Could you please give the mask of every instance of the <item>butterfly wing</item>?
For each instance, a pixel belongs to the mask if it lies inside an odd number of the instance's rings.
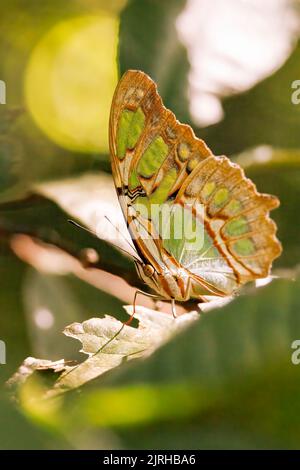
[[[198,163],[213,154],[202,140],[196,138],[190,126],[179,123],[172,112],[164,107],[155,83],[143,72],[129,70],[124,74],[117,87],[112,101],[109,132],[110,149],[112,164],[112,172],[120,203],[134,242],[139,253],[147,261],[152,264],[161,263],[159,252],[160,248],[151,236],[146,237],[144,231],[144,223],[131,216],[130,209],[137,198],[147,200],[151,204],[162,204],[178,190],[186,177]]]
[[[279,201],[276,197],[266,194],[258,193],[252,181],[246,178],[242,169],[225,157],[211,157],[200,163],[184,182],[177,195],[175,203],[191,209],[197,202],[203,210],[203,220],[206,237],[202,252],[196,253],[184,251],[181,257],[182,264],[194,274],[204,279],[228,294],[242,284],[251,280],[268,276],[272,260],[281,254],[281,246],[276,237],[276,226],[269,216],[269,211],[279,206]]]
[[[205,294],[228,295],[245,282],[267,275],[273,259],[281,253],[281,246],[275,236],[276,227],[269,217],[269,211],[278,206],[279,202],[275,197],[258,193],[253,183],[247,179],[239,166],[232,163],[225,157],[215,157],[203,141],[196,138],[190,126],[179,123],[172,112],[164,107],[154,82],[141,71],[127,71],[120,81],[113,99],[110,121],[110,145],[113,175],[121,206],[135,245],[141,258],[163,273],[166,267],[173,272],[175,277],[184,270],[189,276],[188,296],[198,297]],[[166,226],[181,227],[184,218],[184,230],[179,237],[172,228],[166,235]],[[190,243],[190,231],[198,233],[196,242]],[[162,214],[166,208],[167,215],[162,224]]]

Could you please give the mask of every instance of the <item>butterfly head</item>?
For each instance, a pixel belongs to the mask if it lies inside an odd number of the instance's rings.
[[[159,278],[159,274],[151,264],[140,261],[139,262],[135,261],[136,268],[139,275],[142,280],[148,285],[152,288],[157,291],[158,289],[159,281],[158,283]]]
[[[142,267],[144,275],[148,278],[150,278],[154,276],[155,274],[155,270],[153,266],[149,264],[142,264]]]
[[[137,261],[135,260],[134,262],[138,273],[141,278],[147,283],[149,278],[155,277],[156,272],[154,267],[151,264],[145,263],[141,261]]]
[[[138,273],[140,277],[144,282],[161,296],[167,299],[173,299],[182,300],[182,293],[179,288],[177,284],[178,278],[180,276],[172,274],[169,269],[165,267],[159,272],[153,265],[139,261],[140,262],[135,261],[136,268]]]

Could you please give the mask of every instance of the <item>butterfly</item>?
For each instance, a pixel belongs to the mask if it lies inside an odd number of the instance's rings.
[[[269,211],[279,206],[278,197],[259,193],[251,180],[247,179],[241,167],[224,156],[214,156],[204,141],[196,137],[191,127],[176,120],[175,115],[163,105],[154,81],[142,71],[129,70],[123,76],[117,86],[112,102],[109,127],[109,139],[113,178],[121,207],[138,256],[135,261],[138,273],[143,281],[162,298],[172,301],[173,312],[175,313],[175,301],[183,302],[193,298],[204,302],[233,294],[245,283],[268,275],[273,260],[281,254],[281,245],[276,236],[276,224],[269,218]]]

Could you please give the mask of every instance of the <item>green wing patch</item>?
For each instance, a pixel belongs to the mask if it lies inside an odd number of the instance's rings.
[[[127,109],[124,109],[121,114],[118,126],[117,135],[117,155],[120,160],[124,158],[126,154],[126,150],[134,148],[138,140],[141,135],[145,125],[145,116],[141,108],[138,108],[135,112]]]

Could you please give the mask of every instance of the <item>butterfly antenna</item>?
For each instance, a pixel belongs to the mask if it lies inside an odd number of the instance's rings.
[[[98,238],[96,232],[91,230],[86,227],[85,227],[82,225],[71,219],[68,219],[68,222],[73,225],[80,229],[85,231],[91,234],[97,238]]]
[[[96,232],[92,230],[87,228],[75,221],[71,219],[68,219],[68,222],[76,227],[89,233],[93,235],[94,237],[99,238],[96,233]],[[116,248],[120,250],[129,256],[140,262],[140,260],[133,254],[119,246],[112,243],[111,241],[107,240],[108,243]],[[130,246],[132,249],[132,247],[123,235],[124,238]],[[109,222],[111,221],[108,218]]]
[[[113,226],[116,231],[123,239],[131,249],[135,250],[134,246],[132,246],[128,240],[124,235],[119,228],[115,226],[109,218],[105,215],[104,217],[106,218],[109,223]]]

